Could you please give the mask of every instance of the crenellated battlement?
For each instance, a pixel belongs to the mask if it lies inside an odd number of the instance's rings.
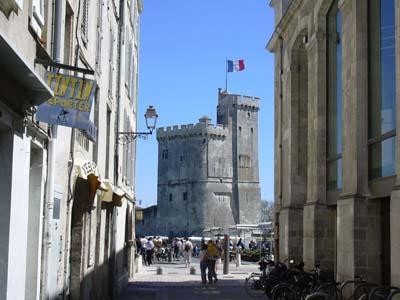
[[[260,99],[259,97],[247,96],[243,95],[233,94],[220,93],[219,96],[219,105],[233,105],[237,107],[238,109],[247,110],[258,111],[260,106]]]
[[[228,135],[228,128],[222,125],[216,125],[201,123],[196,124],[176,125],[172,126],[162,127],[157,129],[157,139],[167,138],[182,137],[204,136],[219,137],[224,137]]]

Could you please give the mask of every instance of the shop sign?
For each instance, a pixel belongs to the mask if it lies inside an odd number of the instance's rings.
[[[39,106],[36,115],[36,119],[41,122],[81,129],[85,131],[92,131],[93,124],[90,120],[90,113],[95,93],[96,83],[94,80],[72,76],[60,73],[46,72],[45,76],[48,86],[50,86],[54,93],[54,97]]]

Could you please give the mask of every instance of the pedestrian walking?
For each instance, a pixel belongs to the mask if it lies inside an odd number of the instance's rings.
[[[222,247],[222,243],[219,237],[218,237],[215,242],[216,247],[218,252],[218,257],[215,264],[215,274],[217,273],[218,265],[218,264],[222,264],[223,251]]]
[[[207,246],[204,240],[202,240],[200,254],[199,253],[200,263],[200,268],[202,284],[207,284],[207,274],[206,274],[208,266],[208,257]]]
[[[209,240],[207,245],[208,265],[208,279],[210,284],[212,283],[216,283],[218,280],[216,272],[216,262],[220,257],[220,253],[218,249],[216,243],[211,240]]]
[[[140,240],[140,238],[136,238],[135,240],[136,244],[136,253],[137,255],[141,255],[142,253],[142,248],[143,248],[142,244]]]
[[[142,260],[143,261],[145,265],[147,265],[146,256],[146,243],[149,241],[144,237],[146,236],[142,236],[140,239],[141,244],[142,248],[141,250]]]
[[[178,262],[181,255],[181,252],[182,242],[179,238],[176,243],[176,249],[175,247],[176,255],[176,259]]]
[[[152,257],[153,257],[154,249],[154,244],[151,237],[150,237],[145,245],[146,251],[146,261],[149,266],[153,264]]]
[[[239,250],[240,251],[244,249],[245,249],[244,243],[243,243],[241,238],[239,238],[239,240],[237,244],[237,247]]]
[[[190,239],[189,239],[184,242],[183,251],[184,260],[186,268],[190,267],[192,252],[193,248],[193,244],[192,244]]]

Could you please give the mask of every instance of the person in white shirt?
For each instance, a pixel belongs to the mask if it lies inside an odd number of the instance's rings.
[[[183,252],[184,260],[186,267],[186,268],[190,266],[192,253],[193,247],[193,245],[190,239],[187,239],[183,244]]]
[[[146,244],[145,242],[146,255],[146,259],[147,265],[151,265],[153,262],[152,263],[152,258],[154,250],[154,244],[151,237],[150,237]]]
[[[181,247],[182,249],[182,244],[183,244],[181,240],[179,238],[176,244],[177,253],[176,256],[178,262],[181,255],[182,251]]]

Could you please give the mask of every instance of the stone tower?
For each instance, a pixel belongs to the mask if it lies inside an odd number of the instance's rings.
[[[259,170],[258,151],[258,121],[259,99],[240,95],[235,95],[223,93],[219,90],[218,98],[217,117],[217,123],[227,126],[229,129],[232,142],[231,150],[232,162],[232,199],[233,205],[232,209],[235,223],[254,223],[258,222],[260,203]]]
[[[254,223],[259,221],[260,195],[258,168],[258,119],[259,99],[250,97],[222,93],[220,89],[218,94],[217,125],[212,125],[211,120],[206,116],[199,119],[199,123],[157,129],[157,139],[159,143],[158,166],[158,208],[157,225],[159,234],[176,236],[181,235],[202,235],[204,229],[212,227],[221,227],[226,233],[229,226],[239,223]]]

